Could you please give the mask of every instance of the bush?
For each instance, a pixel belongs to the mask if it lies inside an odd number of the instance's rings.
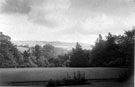
[[[79,72],[74,72],[74,75],[72,79],[70,77],[67,72],[67,77],[62,79],[63,80],[57,80],[59,79],[55,80],[50,79],[48,82],[47,86],[51,87],[56,86],[61,86],[74,85],[83,85],[87,84],[87,80],[85,78],[85,73],[81,73],[78,71]]]
[[[124,71],[126,72],[121,72],[123,73],[119,74],[118,82],[125,82],[130,79],[131,75],[132,77],[132,72],[128,71]]]

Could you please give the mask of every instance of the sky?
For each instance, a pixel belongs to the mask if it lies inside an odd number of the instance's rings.
[[[125,30],[131,30],[135,24],[135,1],[133,0],[0,0],[0,31],[4,33],[5,34],[10,36],[12,40],[21,40],[25,41],[26,40],[47,41],[54,41],[73,42],[77,42],[88,43],[93,44],[96,40],[99,34],[102,34],[104,37],[109,31],[113,34],[123,34]]]

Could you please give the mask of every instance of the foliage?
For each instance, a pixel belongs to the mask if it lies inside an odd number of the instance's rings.
[[[33,47],[25,46],[29,48],[29,50],[25,51],[22,53],[19,51],[18,51],[17,47],[10,42],[11,37],[2,34],[0,37],[0,67],[89,67],[124,67],[133,68],[134,60],[134,38],[135,28],[131,29],[133,30],[124,31],[126,32],[122,35],[115,35],[110,33],[103,39],[102,35],[100,34],[95,43],[95,44],[91,50],[84,50],[79,43],[77,43],[75,48],[74,48],[69,52],[67,52],[63,49],[56,47],[53,46],[49,44],[45,44],[43,47],[39,45],[37,45]],[[5,38],[6,36],[7,38],[7,39]]]
[[[135,30],[134,29],[130,31],[125,31],[124,35],[113,35],[110,33],[108,33],[107,37],[106,35],[106,40],[104,40],[100,37],[102,37],[100,34],[98,39],[95,44],[95,45],[91,51],[90,61],[90,65],[92,66],[105,67],[103,66],[108,67],[132,67],[134,63],[133,64],[134,54],[134,34]]]
[[[24,61],[23,57],[19,51],[17,50],[16,46],[15,46],[8,40],[0,40],[0,67],[18,67],[22,65],[23,65]]]
[[[67,72],[67,77],[59,80],[58,79],[54,80],[50,79],[48,82],[47,87],[61,86],[75,85],[87,85],[85,84],[90,85],[90,82],[89,84],[87,79],[86,81],[85,74],[86,73],[82,73],[78,71],[79,72],[74,72],[74,76],[73,77],[75,78],[70,78],[70,77]]]
[[[41,46],[40,45],[36,45],[34,48],[34,50],[33,55],[36,57],[37,61],[40,57],[42,53],[41,48]]]
[[[119,78],[117,79],[119,83],[120,82],[125,82],[129,80],[132,76],[133,72],[127,71],[125,71],[119,74]]]
[[[89,57],[86,52],[82,49],[80,44],[78,42],[76,45],[76,48],[72,50],[72,52],[70,60],[70,66],[73,67],[87,67],[88,65]]]

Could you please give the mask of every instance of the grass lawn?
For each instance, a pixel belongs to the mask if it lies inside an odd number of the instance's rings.
[[[20,82],[27,81],[46,81],[52,79],[62,79],[66,77],[67,75],[68,74],[70,78],[74,78],[73,77],[74,72],[78,72],[79,71],[83,73],[85,73],[85,78],[88,79],[105,79],[114,78],[118,78],[120,73],[121,73],[128,70],[129,69],[121,68],[10,68],[8,69],[0,69],[0,85],[2,85],[8,82],[18,82],[22,81]],[[101,82],[95,83],[97,82],[93,82],[93,86],[91,84],[91,87],[106,87],[108,86],[95,86],[97,85],[101,85],[114,84],[115,86],[115,83],[110,83],[106,82],[106,83]],[[83,86],[86,87],[88,86]],[[82,85],[81,87],[83,87]],[[111,87],[110,85],[109,87]],[[119,87],[118,85],[117,87]]]

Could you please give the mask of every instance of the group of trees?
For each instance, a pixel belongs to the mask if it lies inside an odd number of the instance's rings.
[[[25,52],[20,52],[14,44],[13,45],[9,39],[5,39],[6,35],[2,35],[0,39],[0,67],[49,67],[62,66],[66,66],[66,62],[65,62],[67,58],[66,57],[66,53],[64,56],[62,52],[64,51],[63,49],[55,47],[51,45],[47,44],[42,47],[39,45],[37,45],[33,47],[29,47],[29,50],[23,51]]]
[[[83,52],[81,53],[87,54],[82,56],[82,54],[81,54],[77,51],[75,51],[79,53],[78,54],[74,53],[74,49],[73,52],[74,55],[71,58],[71,67],[73,61],[76,61],[73,64],[75,64],[77,65],[75,65],[73,66],[77,66],[79,65],[80,67],[82,63],[86,68],[86,66],[95,67],[133,67],[134,61],[134,40],[135,36],[134,38],[135,29],[126,31],[125,32],[123,35],[114,35],[110,33],[108,33],[108,34],[105,38],[104,40],[101,34],[99,34],[99,36],[96,41],[95,44],[91,50],[87,51],[83,50]],[[76,50],[80,48],[76,47]],[[78,62],[80,61],[81,64],[80,65]],[[77,62],[79,64],[77,64],[75,63]],[[77,55],[76,57],[74,56]],[[81,49],[80,50],[81,52]],[[88,61],[90,62],[87,62]]]
[[[88,67],[86,66],[93,67],[131,67],[132,69],[134,62],[134,38],[135,29],[126,31],[125,32],[123,35],[114,35],[110,33],[103,39],[102,35],[100,34],[95,43],[95,44],[91,50],[83,50],[79,44],[77,42],[76,48],[72,50],[72,52],[70,60],[71,61],[70,64],[71,67]]]
[[[58,51],[59,50],[60,52],[60,48],[57,48],[49,44],[47,44],[42,47],[39,45],[37,45],[31,48],[27,51],[24,51],[23,55],[25,59],[25,64],[27,61],[27,66],[31,66],[42,67],[55,67],[66,66],[66,60],[69,58],[66,58],[66,53],[65,55],[63,54],[60,55]]]
[[[73,48],[71,53],[70,62],[70,67],[88,67],[89,66],[89,62],[90,52],[89,50],[83,50],[80,44],[78,42],[76,45],[76,48]]]
[[[47,44],[41,47],[40,45],[37,45],[33,47],[30,47],[28,51],[25,51],[22,53],[19,51],[18,50],[15,45],[14,45],[8,40],[0,40],[0,67],[129,67],[133,66],[134,62],[134,35],[135,29],[126,31],[125,32],[123,35],[114,35],[110,33],[103,39],[102,35],[100,34],[95,43],[95,44],[91,50],[88,50],[82,49],[81,45],[78,43],[75,45],[77,46],[67,53],[61,53],[63,54],[58,53],[59,48],[57,48],[51,45]]]
[[[96,66],[101,67],[107,66],[108,67],[129,67],[134,65],[131,65],[135,63],[133,63],[134,59],[134,35],[135,29],[134,29],[130,31],[125,31],[124,35],[112,35],[111,33],[107,33],[109,34],[107,35],[105,40],[104,41],[101,35],[99,35],[99,37],[96,42],[95,45],[91,51],[91,54],[90,59],[91,57],[90,64],[91,66],[95,66],[96,68]]]
[[[23,57],[16,47],[9,41],[7,40],[1,40],[0,43],[0,67],[15,67],[21,65],[23,65]]]

